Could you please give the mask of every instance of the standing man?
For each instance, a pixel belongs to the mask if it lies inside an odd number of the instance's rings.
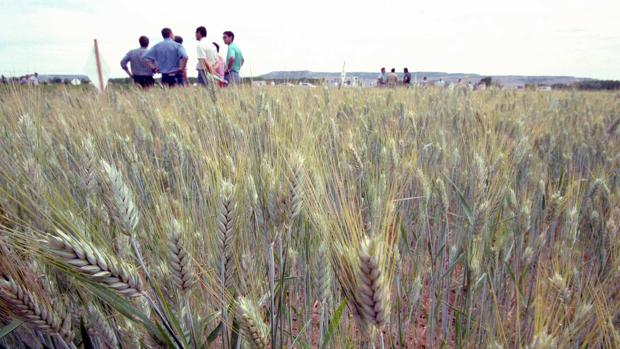
[[[197,47],[197,67],[198,75],[197,80],[198,84],[205,86],[208,84],[207,76],[215,74],[215,67],[217,63],[217,54],[212,44],[206,40],[207,34],[207,29],[203,26],[201,26],[196,29],[195,36],[198,42]]]
[[[395,68],[391,68],[391,70],[387,77],[387,82],[389,87],[395,87],[398,81],[398,77],[396,73],[395,72]]]
[[[411,83],[411,73],[409,73],[409,71],[407,67],[404,68],[403,85],[408,88]]]
[[[238,46],[234,42],[234,33],[230,31],[225,31],[223,34],[224,43],[228,45],[228,49],[227,53],[226,62],[225,78],[229,83],[229,85],[236,85],[240,84],[240,79],[239,72],[241,68],[244,63],[244,58]]]
[[[381,67],[381,72],[377,79],[377,86],[379,87],[383,87],[386,85],[387,81],[386,71],[385,67]]]
[[[120,62],[122,68],[134,82],[144,88],[154,85],[153,71],[144,60],[143,57],[147,50],[149,43],[149,39],[145,36],[140,36],[139,41],[140,47],[129,51]],[[128,66],[128,62],[131,66],[131,71]]]
[[[188,57],[183,46],[173,40],[174,36],[171,29],[167,28],[163,28],[161,33],[164,40],[154,46],[145,53],[144,59],[149,66],[154,71],[159,71],[162,76],[162,84],[170,87],[175,86],[185,73]]]

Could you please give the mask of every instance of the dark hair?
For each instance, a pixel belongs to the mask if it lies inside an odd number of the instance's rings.
[[[408,68],[406,67],[405,66],[404,71],[405,73],[409,72]]]
[[[207,31],[205,27],[204,26],[200,26],[196,29],[197,30],[195,31],[200,33],[202,37],[207,37]]]
[[[171,29],[166,27],[167,28],[163,28],[161,31],[162,36],[164,39],[169,38],[172,32],[172,30]]]
[[[234,33],[232,31],[226,31],[222,34],[224,35],[232,38],[233,41],[235,36]]]
[[[140,46],[144,48],[148,47],[149,43],[149,41],[148,37],[144,36],[140,36],[139,41]]]
[[[180,44],[184,43],[183,42],[183,38],[182,37],[177,35],[177,36],[174,37],[174,41]]]
[[[391,68],[391,72],[394,73],[395,72],[395,68]]]
[[[216,48],[216,50],[219,54],[220,47],[216,42],[213,42],[213,44]]]
[[[382,71],[386,69],[387,68],[383,67],[381,69]]]

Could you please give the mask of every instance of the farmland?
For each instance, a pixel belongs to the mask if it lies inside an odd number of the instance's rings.
[[[65,88],[33,89],[13,87],[0,91],[0,347],[17,348],[207,348],[444,348],[619,348],[620,342],[620,94],[608,92],[535,91],[418,89],[351,89],[243,88],[218,91],[195,88],[109,91],[101,95],[88,90]]]

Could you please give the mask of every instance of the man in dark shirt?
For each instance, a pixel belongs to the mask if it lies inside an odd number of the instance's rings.
[[[147,50],[149,43],[149,39],[145,36],[141,36],[139,39],[140,48],[130,50],[121,61],[121,67],[133,80],[137,84],[144,88],[152,86],[154,84],[153,71],[144,60],[143,57]],[[131,66],[131,71],[128,66],[128,62]]]
[[[408,88],[411,82],[411,73],[409,73],[409,71],[407,67],[404,68],[403,85]]]

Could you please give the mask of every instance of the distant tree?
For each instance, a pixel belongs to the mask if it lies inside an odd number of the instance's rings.
[[[479,84],[483,84],[483,83],[488,87],[490,87],[492,83],[492,77],[485,77],[480,80]]]
[[[586,81],[577,82],[575,85],[576,88],[582,90],[620,90],[620,81],[616,80],[590,80]]]

